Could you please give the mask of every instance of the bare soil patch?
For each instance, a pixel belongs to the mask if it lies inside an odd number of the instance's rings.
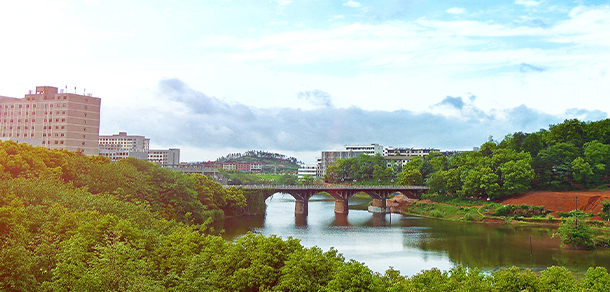
[[[499,203],[509,205],[520,205],[524,204],[538,206],[544,206],[548,209],[561,212],[568,212],[576,209],[577,205],[579,210],[596,214],[601,212],[602,206],[601,202],[606,199],[610,201],[610,191],[598,191],[576,192],[555,192],[540,191],[536,192],[528,192],[520,196],[507,199]]]

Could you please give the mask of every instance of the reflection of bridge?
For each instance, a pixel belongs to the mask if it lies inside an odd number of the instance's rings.
[[[248,190],[265,189],[274,191],[274,193],[285,193],[289,194],[295,198],[295,214],[308,215],[308,200],[314,195],[325,191],[335,198],[335,213],[342,214],[347,214],[349,210],[348,207],[348,200],[357,193],[364,192],[372,198],[380,200],[382,205],[382,210],[386,211],[386,201],[391,194],[399,192],[410,198],[418,198],[421,191],[428,189],[427,187],[417,186],[401,186],[393,185],[371,186],[335,185],[326,186],[314,185],[302,186],[268,185],[270,186],[256,185],[234,185],[236,187]]]

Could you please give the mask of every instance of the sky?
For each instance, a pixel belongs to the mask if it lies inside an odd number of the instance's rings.
[[[21,97],[42,84],[102,97],[100,134],[107,135],[121,131],[150,138],[152,148],[181,148],[181,161],[209,161],[230,153],[261,149],[291,156],[312,165],[322,150],[340,149],[345,145],[381,144],[385,146],[469,150],[491,139],[501,141],[507,133],[534,132],[571,118],[593,121],[607,118],[610,111],[610,1],[581,1],[515,0],[511,1],[411,0],[332,1],[298,0],[232,1],[88,0],[80,1],[26,0],[0,2],[0,96]]]

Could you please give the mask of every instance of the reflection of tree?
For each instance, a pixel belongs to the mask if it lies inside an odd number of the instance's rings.
[[[473,268],[492,269],[509,266],[528,267],[538,267],[542,268],[554,265],[563,265],[583,270],[591,266],[610,266],[610,257],[607,253],[584,251],[567,250],[559,248],[560,240],[550,238],[554,230],[549,228],[505,225],[478,224],[427,219],[412,220],[415,226],[419,227],[415,233],[405,233],[405,245],[427,251],[436,251],[446,253],[452,262]],[[532,254],[530,254],[530,235],[532,239]]]

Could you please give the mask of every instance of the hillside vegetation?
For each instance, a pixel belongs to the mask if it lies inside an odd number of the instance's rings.
[[[296,173],[299,167],[302,162],[293,157],[288,157],[282,154],[263,151],[250,150],[243,153],[232,153],[217,159],[218,162],[223,162],[252,163],[258,162],[262,163],[262,173]]]

